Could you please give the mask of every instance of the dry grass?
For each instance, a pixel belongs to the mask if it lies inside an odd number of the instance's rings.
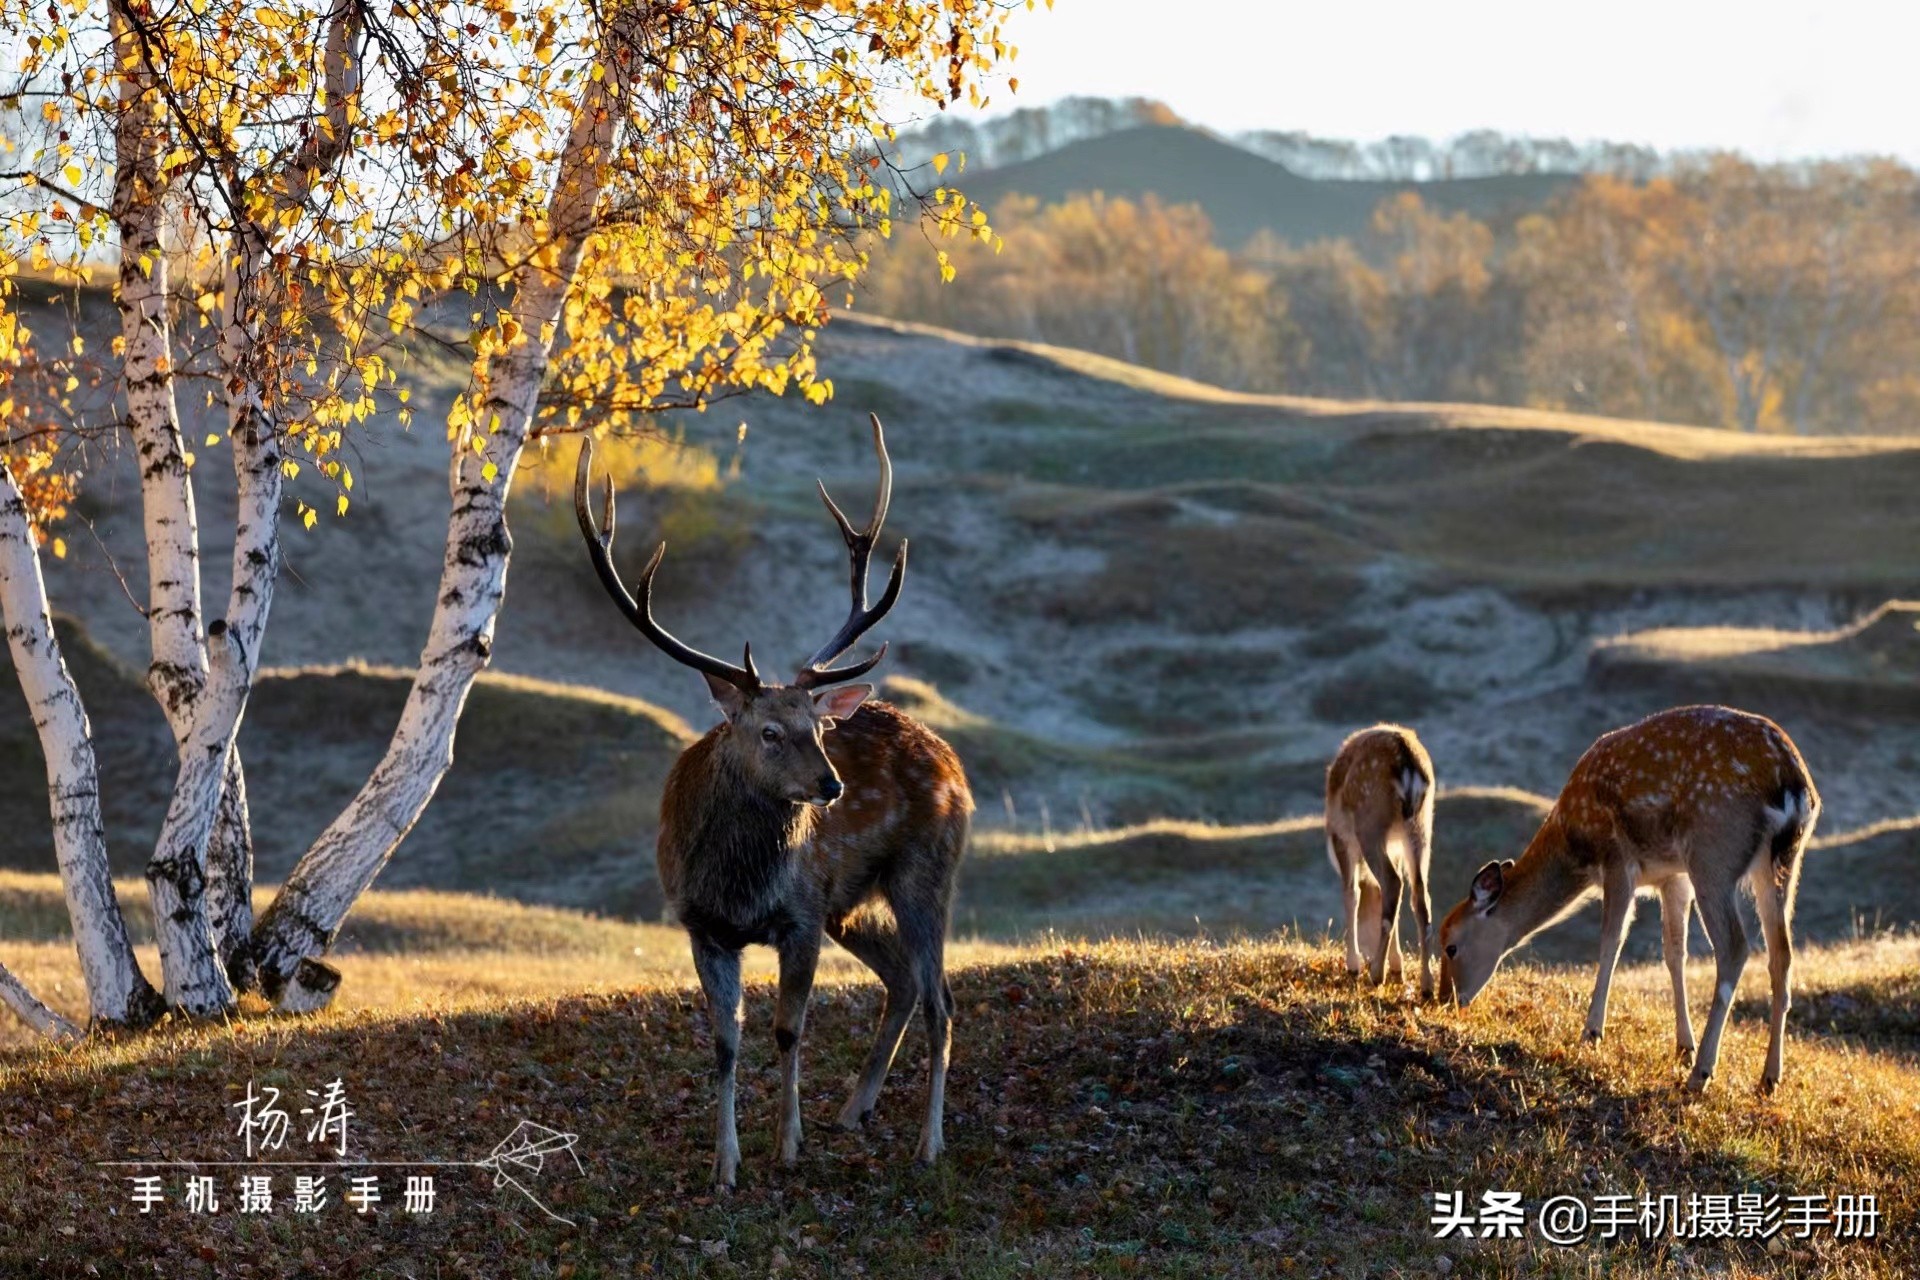
[[[1920,675],[1916,675],[1916,660],[1920,660],[1920,603],[1893,600],[1838,629],[1805,631],[1726,627],[1656,628],[1615,638],[1596,646],[1589,663],[1594,683],[1608,689],[1685,687],[1738,705],[1771,707],[1805,713],[1846,709],[1880,718],[1909,718],[1920,710]]]
[[[719,1200],[703,1188],[709,1130],[705,1033],[671,932],[576,918],[563,938],[550,915],[441,894],[372,896],[368,914],[401,931],[461,912],[497,949],[414,938],[412,952],[347,953],[341,1007],[308,1021],[263,1018],[0,1056],[11,1159],[0,1164],[0,1273],[12,1275],[627,1277],[632,1275],[995,1276],[1423,1275],[1652,1277],[1700,1267],[1709,1275],[1908,1277],[1920,1260],[1911,1232],[1920,1164],[1920,1068],[1858,997],[1847,1026],[1831,1025],[1835,1002],[1913,973],[1920,947],[1912,938],[1806,953],[1787,1083],[1773,1100],[1751,1093],[1764,1043],[1758,968],[1750,971],[1715,1089],[1702,1101],[1680,1094],[1661,973],[1632,969],[1620,981],[1606,1045],[1580,1049],[1586,976],[1516,966],[1469,1012],[1438,1010],[1349,985],[1333,950],[1284,939],[1238,944],[1076,943],[957,951],[958,1021],[947,1161],[930,1174],[909,1165],[921,1066],[912,1040],[872,1130],[848,1136],[825,1127],[877,1013],[876,984],[830,963],[811,1024],[803,1100],[809,1142],[796,1171],[770,1168],[772,1085],[765,965],[750,986],[742,1101],[745,1184]],[[376,1159],[470,1158],[524,1118],[579,1134],[586,1175],[542,1176],[541,1196],[576,1225],[561,1227],[480,1175],[445,1173],[435,1214],[325,1212],[193,1217],[176,1203],[147,1218],[127,1212],[125,1187],[91,1162],[137,1155],[233,1159],[230,1105],[250,1078],[296,1089],[341,1076],[356,1107],[354,1150]],[[1771,1256],[1756,1244],[1641,1242],[1560,1250],[1537,1242],[1433,1241],[1425,1196],[1439,1190],[1551,1193],[1876,1193],[1892,1227],[1878,1243],[1798,1242]],[[57,968],[57,943],[9,948],[28,967]]]

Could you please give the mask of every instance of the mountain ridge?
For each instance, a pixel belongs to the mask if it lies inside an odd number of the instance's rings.
[[[1011,194],[1027,195],[1049,204],[1091,191],[1136,200],[1151,194],[1167,204],[1197,203],[1213,222],[1216,238],[1225,247],[1238,248],[1263,229],[1293,243],[1365,236],[1375,207],[1394,195],[1410,191],[1441,212],[1465,212],[1500,227],[1536,209],[1579,178],[1570,174],[1522,174],[1407,181],[1303,177],[1277,162],[1189,125],[1144,124],[1074,141],[1033,158],[965,173],[954,184],[988,209]]]

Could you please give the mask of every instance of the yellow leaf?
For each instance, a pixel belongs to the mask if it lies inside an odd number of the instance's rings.
[[[943,174],[949,162],[949,156],[943,152],[937,153],[932,157],[932,163],[937,174]]]
[[[84,173],[78,165],[70,164],[63,171],[63,176],[70,187],[77,187],[84,180]]]
[[[52,542],[52,548],[54,556],[59,559],[64,559],[67,554],[67,544],[63,538],[55,537]]]

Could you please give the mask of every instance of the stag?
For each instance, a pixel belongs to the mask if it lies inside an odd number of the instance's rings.
[[[575,509],[593,565],[619,610],[655,647],[702,674],[724,719],[679,756],[664,784],[656,856],[662,892],[687,933],[710,1014],[715,1049],[718,1110],[714,1181],[732,1187],[740,1164],[734,1102],[741,1013],[740,953],[750,943],[774,947],[780,961],[774,1027],[783,1090],[777,1142],[781,1164],[793,1166],[800,1150],[799,1050],[823,932],[870,967],[886,987],[883,1014],[869,1057],[838,1117],[841,1128],[858,1128],[869,1118],[915,1008],[921,1010],[930,1042],[929,1090],[916,1158],[931,1164],[943,1150],[943,1107],[954,1009],[943,960],[950,905],[974,807],[962,766],[948,744],[905,712],[872,698],[871,684],[849,684],[882,661],[886,644],[866,658],[833,667],[898,601],[908,550],[902,541],[882,596],[868,607],[868,563],[890,503],[891,468],[879,419],[870,417],[881,477],[871,519],[857,531],[821,484],[820,493],[849,550],[852,604],[846,620],[785,685],[762,681],[748,643],[737,666],[679,642],[652,618],[649,593],[666,548],[657,547],[638,580],[638,599],[628,592],[613,564],[614,488],[607,478],[598,528],[587,503],[594,446],[583,441],[576,474]]]

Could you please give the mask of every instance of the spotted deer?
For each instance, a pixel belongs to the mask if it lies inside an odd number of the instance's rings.
[[[1442,924],[1442,996],[1466,1005],[1485,987],[1503,957],[1533,934],[1559,921],[1598,891],[1603,905],[1598,974],[1584,1033],[1587,1042],[1599,1041],[1604,1030],[1610,984],[1639,889],[1659,890],[1666,962],[1671,978],[1679,1057],[1693,1061],[1696,1047],[1688,1009],[1685,978],[1689,908],[1696,906],[1716,956],[1717,986],[1688,1087],[1702,1091],[1715,1071],[1724,1025],[1750,949],[1735,899],[1742,881],[1751,890],[1765,935],[1772,990],[1770,1041],[1760,1087],[1770,1092],[1781,1080],[1786,1018],[1791,1002],[1791,921],[1801,861],[1821,804],[1802,756],[1782,728],[1762,717],[1716,705],[1670,709],[1601,737],[1578,761],[1559,796],[1519,860],[1487,862]]]
[[[1404,975],[1397,928],[1404,884],[1408,892],[1418,933],[1421,967],[1420,992],[1424,999],[1434,994],[1429,876],[1435,774],[1428,754],[1412,729],[1384,723],[1355,733],[1344,741],[1327,771],[1325,825],[1329,857],[1343,888],[1348,972],[1357,977],[1365,968],[1376,987],[1389,975],[1397,984]]]
[[[899,709],[871,699],[872,685],[846,684],[877,666],[887,648],[841,667],[830,667],[893,607],[902,587],[908,547],[902,541],[881,599],[867,606],[867,564],[890,503],[891,469],[880,421],[871,425],[880,467],[879,493],[868,526],[856,531],[821,484],[820,494],[843,536],[851,561],[851,609],[841,628],[783,685],[761,680],[748,644],[738,667],[686,646],[653,621],[649,593],[666,548],[662,542],[639,577],[636,601],[611,563],[615,492],[607,479],[599,530],[587,505],[593,443],[583,442],[576,475],[575,509],[595,570],[621,612],[659,649],[703,675],[724,719],[678,757],[665,782],[655,857],[666,900],[687,932],[709,1010],[716,1056],[718,1111],[714,1181],[732,1187],[740,1160],[734,1107],[741,1010],[740,955],[749,943],[772,946],[780,959],[774,1030],[783,1084],[777,1155],[784,1166],[796,1163],[800,1146],[799,1049],[823,932],[870,967],[886,986],[884,1009],[872,1050],[838,1119],[842,1127],[857,1128],[869,1117],[914,1010],[922,1012],[930,1042],[929,1092],[917,1158],[929,1164],[941,1154],[953,1000],[944,974],[944,944],[955,881],[968,836],[973,801],[960,761],[947,743]]]

